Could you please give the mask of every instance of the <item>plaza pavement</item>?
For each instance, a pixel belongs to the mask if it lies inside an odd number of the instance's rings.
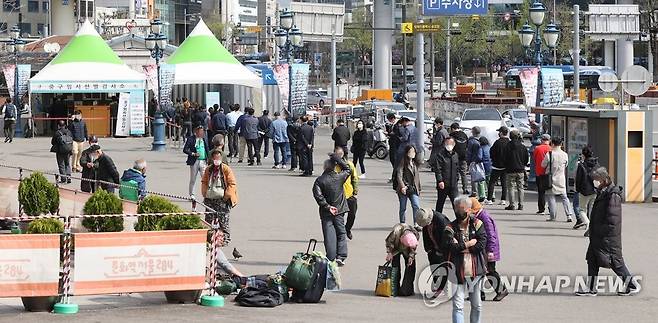
[[[162,293],[73,297],[73,301],[80,305],[80,313],[72,316],[24,312],[19,298],[0,299],[0,322],[70,322],[207,322],[212,321],[235,322],[309,322],[314,321],[337,322],[430,322],[450,322],[451,308],[449,303],[433,308],[425,307],[420,296],[405,298],[384,298],[373,296],[377,267],[385,261],[384,239],[397,220],[398,201],[387,180],[390,173],[389,161],[366,159],[368,178],[360,183],[359,208],[346,266],[341,269],[343,288],[340,292],[325,292],[321,304],[285,304],[274,309],[245,308],[237,306],[229,298],[224,308],[208,308],[197,305],[167,305]],[[305,249],[307,240],[312,237],[322,239],[317,207],[310,193],[314,178],[301,178],[287,171],[271,169],[271,157],[260,167],[233,164],[238,183],[240,204],[231,212],[232,245],[224,251],[229,255],[234,245],[245,257],[234,263],[245,274],[273,273],[287,265],[292,254]],[[501,302],[484,302],[481,322],[655,322],[658,315],[658,283],[654,269],[658,263],[655,238],[658,225],[658,210],[655,204],[624,204],[623,237],[625,259],[632,273],[643,276],[641,294],[630,297],[619,297],[613,294],[582,298],[574,296],[571,290],[563,290],[558,294],[513,293]],[[547,275],[586,275],[584,256],[587,245],[582,230],[572,230],[561,210],[558,216],[559,222],[547,223],[544,217],[533,215],[536,210],[535,195],[529,191],[524,211],[507,212],[497,205],[489,208],[497,223],[501,241],[502,259],[497,266],[500,274]],[[149,190],[186,195],[189,174],[184,155],[178,149],[160,153],[150,152],[150,138],[100,139],[104,151],[113,158],[120,172],[132,166],[133,159],[145,157],[149,164],[147,181]],[[52,171],[56,168],[55,155],[49,152],[49,138],[16,139],[13,144],[0,145],[0,163]],[[319,174],[321,163],[331,148],[328,129],[319,128],[315,153],[315,170]],[[432,174],[425,171],[422,175],[422,206],[434,207],[436,195]],[[418,272],[427,265],[426,254],[419,245]],[[0,177],[17,177],[17,171],[0,168]],[[446,213],[453,219],[452,211],[447,207]],[[613,274],[608,270],[602,269],[601,274]],[[409,206],[407,221],[411,221]]]

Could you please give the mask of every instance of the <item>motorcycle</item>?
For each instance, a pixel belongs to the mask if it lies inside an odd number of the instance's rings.
[[[367,152],[369,157],[372,158],[374,156],[379,159],[385,159],[388,155],[389,148],[386,134],[382,126],[378,125],[372,130],[367,131],[372,134],[368,143],[368,147]]]

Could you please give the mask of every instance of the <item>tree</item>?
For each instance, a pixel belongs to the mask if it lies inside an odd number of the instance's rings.
[[[638,2],[640,6],[641,18],[640,16],[641,27],[644,32],[648,31],[650,39],[649,42],[650,48],[653,55],[653,71],[650,71],[655,78],[658,73],[658,4],[658,0],[642,0]]]
[[[356,51],[361,60],[361,64],[365,58],[370,56],[372,51],[373,38],[372,27],[371,23],[368,18],[369,14],[366,10],[366,8],[359,8],[354,10],[352,14],[353,22],[345,28],[344,34],[345,38],[343,42],[340,44],[339,49],[343,51]]]

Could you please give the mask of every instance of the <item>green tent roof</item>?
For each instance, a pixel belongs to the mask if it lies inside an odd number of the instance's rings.
[[[174,53],[166,62],[170,64],[196,63],[203,62],[210,62],[234,64],[241,64],[238,60],[229,53],[209,29],[205,23],[201,20],[190,34]]]
[[[52,60],[51,64],[58,64],[78,62],[108,63],[113,64],[124,64],[121,60],[111,48],[106,43],[95,30],[89,21],[86,21],[81,27],[74,37],[69,41],[68,45],[61,50],[56,57]]]

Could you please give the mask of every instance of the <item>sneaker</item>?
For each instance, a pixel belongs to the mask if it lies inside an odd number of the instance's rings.
[[[485,198],[482,198],[482,197],[478,199],[478,202],[483,203],[485,200]]]
[[[578,219],[573,227],[574,230],[579,229],[579,228],[587,226],[587,224],[582,221],[579,219]]]
[[[494,202],[487,199],[485,199],[484,202],[485,205],[493,205],[494,203]]]
[[[517,209],[519,210],[523,210],[523,205],[521,204],[520,203]]]
[[[339,267],[343,267],[345,265],[346,261],[347,260],[343,259],[338,258],[337,257],[336,262],[338,266]]]
[[[471,193],[467,190],[463,190],[463,195],[470,195]]]
[[[493,299],[493,301],[502,301],[505,297],[509,295],[509,293],[507,289],[504,290],[496,295]]]
[[[573,218],[569,215],[568,217],[567,215],[567,219],[566,222],[569,223],[573,222]]]
[[[359,179],[366,179],[366,174],[364,173],[365,174],[361,174],[359,177]]]
[[[580,291],[576,291],[575,295],[580,296],[597,296],[597,291],[595,290],[591,291],[585,290],[578,290]]]
[[[190,195],[190,199],[192,200],[196,200],[194,195]]]
[[[505,207],[505,210],[512,211],[512,210],[516,210],[517,209],[513,206],[515,205],[510,204],[509,206]]]
[[[553,218],[550,218],[546,219],[546,222],[553,222],[556,220]]]
[[[287,168],[286,165],[281,165],[281,169],[286,169]]]
[[[472,193],[468,196],[471,197],[477,197],[477,194],[476,193]]]
[[[623,291],[620,291],[616,294],[619,296],[630,296],[639,293],[640,290],[635,286],[631,287],[629,287]]]
[[[276,165],[272,166],[272,169],[280,169],[280,166],[279,165]]]
[[[250,162],[246,165],[250,166],[254,166],[254,163],[252,162]]]
[[[502,200],[497,204],[503,206],[507,206],[508,204],[509,203],[505,200]]]
[[[290,168],[289,171],[291,172],[293,172],[297,169],[293,168]]]
[[[545,214],[545,210],[540,210],[535,213],[537,215],[543,215]]]

